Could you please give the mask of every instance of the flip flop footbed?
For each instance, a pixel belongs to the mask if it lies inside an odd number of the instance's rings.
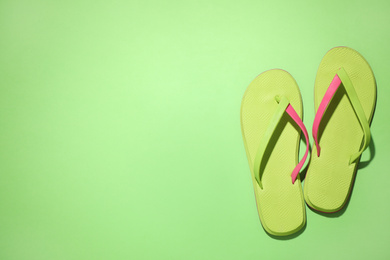
[[[344,206],[348,199],[356,172],[359,159],[355,163],[349,164],[350,156],[360,150],[363,139],[363,131],[353,108],[342,84],[335,94],[323,116],[319,126],[318,136],[321,149],[319,158],[317,155],[317,150],[314,144],[312,148],[312,154],[305,180],[304,189],[305,199],[308,205],[317,210],[325,212],[334,212],[339,210]],[[315,109],[317,111],[320,104],[328,87],[339,68],[344,68],[349,77],[356,92],[363,109],[368,122],[371,122],[376,100],[376,85],[374,76],[372,71],[366,60],[356,51],[347,47],[338,47],[330,50],[324,57],[320,64],[317,74],[315,84]]]
[[[302,228],[305,224],[306,216],[301,182],[299,178],[292,184],[291,174],[298,161],[298,152],[300,136],[300,129],[289,116],[285,113],[272,137],[261,164],[263,169],[262,178],[263,190],[257,183],[253,170],[253,163],[261,140],[277,108],[278,104],[275,99],[276,96],[285,96],[302,119],[302,105],[301,96],[297,84],[290,74],[282,70],[269,70],[256,77],[246,90],[241,104],[241,125],[244,142],[250,168],[259,216],[264,229],[269,233],[275,235],[289,235]]]

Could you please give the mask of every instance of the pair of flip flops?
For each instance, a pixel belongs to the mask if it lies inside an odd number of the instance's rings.
[[[376,102],[376,82],[372,71],[366,60],[356,51],[347,47],[337,47],[330,50],[321,61],[317,74],[314,88],[316,113],[312,129],[314,141],[303,190],[301,185],[300,172],[309,153],[309,143],[307,131],[301,119],[303,111],[301,95],[297,83],[289,73],[283,70],[269,70],[257,76],[247,89],[242,100],[241,111],[241,128],[252,177],[259,217],[265,230],[272,235],[281,236],[293,234],[302,228],[306,222],[305,202],[315,210],[328,213],[336,212],[344,207],[349,198],[356,173],[361,154],[368,147],[370,140],[370,126]],[[306,140],[306,153],[298,163],[298,155],[301,132],[303,132]]]

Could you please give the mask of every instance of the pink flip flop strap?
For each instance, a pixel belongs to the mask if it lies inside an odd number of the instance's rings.
[[[297,164],[293,171],[291,175],[292,179],[292,183],[294,183],[307,158],[309,150],[309,140],[308,133],[305,127],[305,126],[299,116],[290,104],[289,104],[286,110],[286,111],[290,116],[297,124],[301,129],[304,134],[306,141],[306,150],[304,155],[300,162]]]
[[[322,100],[315,116],[315,118],[313,124],[312,133],[315,143],[317,150],[317,156],[321,155],[320,154],[320,148],[318,140],[318,129],[324,113],[329,104],[341,83],[341,82],[340,78],[336,74],[329,86]]]
[[[355,114],[362,128],[363,132],[364,142],[362,148],[357,152],[351,155],[349,160],[349,164],[354,163],[359,158],[363,151],[367,148],[371,138],[370,130],[368,121],[365,115],[364,110],[360,102],[356,92],[349,77],[344,68],[340,68],[336,73],[325,94],[320,104],[315,117],[313,125],[312,132],[316,147],[317,151],[317,155],[319,158],[320,154],[321,148],[319,144],[318,136],[319,126],[323,116],[329,104],[334,96],[336,92],[339,88],[339,86],[343,85],[347,95],[355,112]]]

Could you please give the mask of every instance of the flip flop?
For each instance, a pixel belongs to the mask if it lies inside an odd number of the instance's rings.
[[[263,227],[269,234],[277,236],[289,235],[298,231],[306,224],[305,206],[299,173],[308,155],[309,144],[307,131],[300,118],[302,114],[302,102],[300,92],[294,78],[286,71],[276,69],[267,71],[256,77],[248,87],[242,100],[241,109],[241,128],[246,152],[251,172],[258,213]],[[305,155],[298,164],[298,154],[301,130],[305,136],[307,145]]]
[[[376,82],[372,71],[366,60],[356,51],[347,47],[337,47],[332,49],[325,55],[320,64],[315,81],[315,105],[316,113],[313,126],[313,134],[315,145],[312,150],[311,160],[306,174],[304,186],[304,194],[306,202],[312,209],[328,213],[336,212],[344,207],[350,195],[361,154],[368,147],[370,140],[370,127],[376,102]]]

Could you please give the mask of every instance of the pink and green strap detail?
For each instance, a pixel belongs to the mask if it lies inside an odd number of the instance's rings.
[[[323,116],[329,104],[337,91],[342,84],[358,119],[363,131],[364,142],[362,148],[357,152],[351,155],[349,160],[349,164],[355,163],[360,156],[364,150],[368,147],[371,137],[369,125],[368,121],[366,117],[362,106],[359,100],[356,92],[349,77],[344,68],[340,68],[337,72],[329,86],[322,100],[316,113],[313,125],[312,132],[317,151],[317,155],[319,158],[321,149],[318,138],[319,126],[321,122]]]
[[[288,112],[287,113],[301,129],[304,134],[306,141],[306,151],[303,157],[293,170],[291,174],[292,182],[294,184],[297,177],[307,158],[309,150],[309,140],[307,131],[302,121],[299,116],[291,105],[288,99],[284,96],[280,97],[276,95],[275,99],[278,104],[278,106],[264,135],[261,141],[258,149],[256,155],[254,162],[254,170],[255,178],[261,189],[264,189],[261,180],[262,174],[264,169],[261,169],[261,164],[266,150],[270,143],[271,138],[276,129],[279,124],[284,112]]]

